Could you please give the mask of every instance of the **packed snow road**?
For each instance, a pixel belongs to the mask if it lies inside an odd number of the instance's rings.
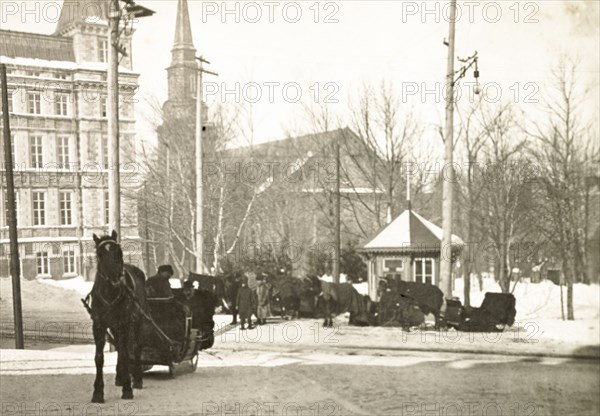
[[[60,352],[48,351],[2,351],[1,415],[39,414],[88,415],[166,415],[170,414],[243,415],[543,415],[597,414],[600,405],[599,362],[594,360],[518,357],[442,353],[341,350],[336,353],[234,350],[215,350],[210,354],[202,353],[198,369],[194,372],[185,365],[180,365],[175,379],[169,379],[166,367],[154,367],[145,377],[143,390],[136,390],[134,402],[120,400],[120,389],[114,386],[114,353],[107,354],[105,367],[106,403],[101,405],[90,404],[94,374],[94,367],[87,351],[75,351],[91,346],[76,346]]]

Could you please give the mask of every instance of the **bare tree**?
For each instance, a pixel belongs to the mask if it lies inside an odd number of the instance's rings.
[[[462,211],[466,214],[467,228],[463,230],[464,236],[468,244],[481,243],[482,241],[476,225],[476,211],[481,187],[476,186],[476,172],[480,157],[480,153],[485,143],[485,135],[477,116],[483,102],[480,100],[471,105],[465,112],[457,111],[459,119],[459,126],[457,134],[458,148],[463,150],[465,160],[464,165],[466,172],[466,176],[461,176],[462,180],[463,190],[460,194],[463,198],[462,204],[467,208]],[[471,275],[473,272],[476,259],[472,257],[473,253],[469,250],[463,255],[464,273],[464,304],[470,307]],[[483,282],[481,276],[478,272],[480,289],[483,290]]]
[[[564,59],[553,72],[553,88],[550,95],[546,100],[547,121],[543,123],[536,123],[532,133],[538,140],[539,148],[535,153],[540,170],[541,187],[538,197],[538,211],[541,230],[562,260],[562,269],[567,287],[567,319],[574,320],[573,282],[585,280],[587,255],[586,246],[585,224],[589,201],[586,197],[587,192],[586,178],[592,170],[597,172],[598,164],[598,146],[592,139],[597,137],[597,133],[582,121],[582,104],[588,92],[581,88],[577,72],[577,62]]]
[[[512,105],[508,104],[496,109],[482,112],[483,136],[485,140],[483,168],[479,177],[479,187],[478,194],[481,205],[475,214],[480,220],[482,234],[493,242],[496,253],[495,270],[496,278],[503,292],[509,292],[514,264],[513,244],[521,242],[523,237],[527,236],[531,218],[530,201],[531,163],[524,155],[528,145],[527,137],[522,131],[517,123]]]

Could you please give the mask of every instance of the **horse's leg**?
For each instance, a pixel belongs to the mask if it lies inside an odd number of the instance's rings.
[[[118,351],[120,350],[119,337],[119,330],[115,331],[111,331],[112,337],[113,335],[114,346],[117,351],[117,361],[115,379],[115,386],[119,387],[123,386],[121,355]]]
[[[104,403],[104,394],[103,371],[104,358],[103,353],[105,342],[105,337],[106,329],[95,322],[93,324],[93,332],[96,349],[95,354],[96,375],[92,400],[93,403]]]
[[[130,328],[129,324],[122,324],[118,330],[119,334],[118,339],[118,367],[120,372],[122,384],[122,399],[130,400],[133,399],[133,391],[131,385],[131,381],[129,363],[129,350],[128,345],[129,341],[128,337]]]
[[[142,349],[139,341],[140,335],[141,322],[138,322],[136,326],[136,330],[132,332],[135,334],[135,339],[132,340],[133,344],[134,359],[133,366],[133,388],[138,389],[142,389],[143,387],[142,369],[141,364],[141,351]]]

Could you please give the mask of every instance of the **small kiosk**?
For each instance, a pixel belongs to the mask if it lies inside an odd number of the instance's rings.
[[[443,233],[442,229],[413,211],[409,209],[403,212],[362,247],[359,251],[367,263],[369,297],[374,301],[378,301],[378,290],[379,280],[386,277],[391,277],[398,280],[415,281],[439,285],[440,261],[441,244]],[[464,247],[464,243],[457,235],[452,235],[451,246],[447,252],[454,261]]]

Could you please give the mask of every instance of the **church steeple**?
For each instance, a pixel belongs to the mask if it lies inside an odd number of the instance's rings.
[[[195,97],[196,87],[196,80],[198,67],[195,59],[196,51],[193,41],[187,0],[178,0],[174,44],[172,50],[172,62],[168,70],[168,100],[171,105],[176,105],[186,103]]]
[[[189,14],[187,0],[178,0],[178,4],[176,26],[174,42],[174,49],[181,48],[194,48],[192,35]]]

